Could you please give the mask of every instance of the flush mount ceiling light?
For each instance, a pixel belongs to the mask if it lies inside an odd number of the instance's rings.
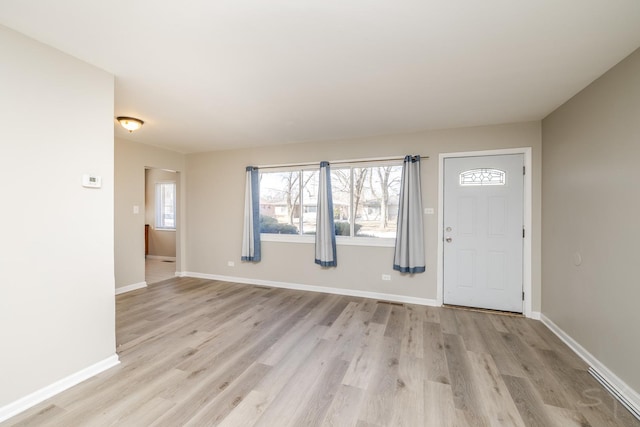
[[[121,117],[117,117],[118,122],[122,125],[121,126],[128,130],[130,133],[140,128],[144,123],[142,120],[136,118],[120,116]]]

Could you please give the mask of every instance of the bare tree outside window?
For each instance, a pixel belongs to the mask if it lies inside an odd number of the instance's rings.
[[[299,208],[298,203],[300,195],[299,190],[299,184],[300,171],[284,173],[282,177],[283,182],[285,190],[285,195],[290,225],[294,225],[294,215],[299,212]]]
[[[311,195],[317,193],[317,171],[297,171],[260,172],[260,211],[261,233],[272,234],[300,234],[301,230],[307,234],[315,232],[315,216],[313,216],[314,209],[317,202],[316,197]]]
[[[358,229],[357,236],[372,237],[394,238],[396,230],[401,170],[401,166],[389,165],[363,168],[354,168],[354,174],[358,174],[367,178],[360,191],[361,196],[358,200],[356,221],[356,225]]]
[[[395,238],[402,166],[395,164],[373,164],[365,166],[340,166],[331,168],[331,179],[336,235],[355,238]],[[261,233],[272,234],[315,234],[317,201],[318,171],[314,169],[277,171],[260,172],[260,199]]]
[[[387,166],[383,167],[372,168],[376,173],[378,179],[377,182],[378,186],[374,185],[373,178],[374,174],[370,174],[370,185],[373,196],[379,199],[381,208],[380,217],[380,227],[384,229],[389,228],[389,214],[391,197],[398,198],[401,180],[401,168],[397,166]],[[377,194],[376,187],[380,190],[380,195]],[[396,223],[394,222],[393,226],[395,227]]]

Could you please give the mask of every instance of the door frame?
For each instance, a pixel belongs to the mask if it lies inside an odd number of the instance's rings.
[[[444,285],[443,275],[444,263],[443,245],[444,231],[444,160],[448,158],[517,154],[524,154],[524,165],[527,172],[524,177],[524,204],[523,208],[525,233],[523,244],[523,290],[525,294],[523,304],[523,315],[529,318],[533,316],[532,309],[532,193],[532,148],[528,147],[478,151],[443,153],[439,153],[438,196],[438,238],[437,261],[437,305],[443,305]]]

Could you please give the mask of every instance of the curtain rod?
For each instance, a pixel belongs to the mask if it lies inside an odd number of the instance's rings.
[[[387,161],[404,160],[405,156],[400,157],[391,157],[369,158],[353,159],[347,160],[333,161],[329,161],[330,165],[343,164],[366,163],[374,162],[379,161]],[[318,166],[320,162],[297,163],[283,164],[279,164],[256,166],[259,169],[283,168],[292,167]],[[420,155],[420,159],[429,159],[429,156],[424,156]]]

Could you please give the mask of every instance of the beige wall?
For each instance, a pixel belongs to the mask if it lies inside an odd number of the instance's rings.
[[[3,202],[0,217],[3,228],[0,250],[0,269],[2,275],[0,291],[0,408],[29,394],[90,366],[115,356],[113,221],[113,104],[114,82],[112,75],[0,26],[0,51],[3,59],[0,68],[0,143],[2,150],[0,173]],[[102,189],[82,188],[82,175],[89,173],[102,176]]]
[[[636,51],[545,119],[543,125],[543,313],[631,386],[640,392],[640,342],[638,338],[640,288],[637,271],[640,236],[640,199],[638,195],[638,172],[640,153],[640,51]],[[575,266],[574,258],[579,253],[583,262]]]
[[[540,309],[540,151],[541,143],[540,122],[439,131],[356,140],[298,144],[187,155],[188,176],[188,262],[183,271],[366,291],[436,300],[437,236],[438,215],[425,215],[427,272],[413,277],[401,275],[392,270],[393,248],[380,247],[338,246],[338,268],[324,270],[313,263],[314,249],[312,244],[272,242],[262,242],[262,262],[254,264],[240,262],[245,166],[389,156],[400,156],[411,153],[431,156],[423,164],[423,205],[437,210],[438,190],[438,153],[521,147],[533,147],[533,311]],[[393,276],[390,282],[380,280],[383,273]],[[227,267],[227,261],[235,261],[235,267]]]
[[[115,143],[115,275],[116,289],[122,287],[141,283],[145,281],[144,232],[145,216],[144,212],[145,200],[145,167],[173,170],[180,172],[181,184],[178,190],[178,198],[180,202],[177,211],[178,230],[176,234],[176,268],[180,268],[182,261],[185,257],[183,237],[185,228],[184,216],[186,195],[185,190],[186,175],[184,171],[185,167],[185,156],[179,153],[116,138]],[[140,208],[138,215],[133,213],[134,204]]]
[[[176,231],[158,230],[155,227],[155,217],[156,211],[155,207],[156,195],[156,183],[161,182],[176,182],[176,188],[179,188],[179,173],[166,171],[161,169],[145,169],[145,220],[149,227],[149,255],[155,256],[176,257]],[[178,204],[180,199],[176,199]]]

